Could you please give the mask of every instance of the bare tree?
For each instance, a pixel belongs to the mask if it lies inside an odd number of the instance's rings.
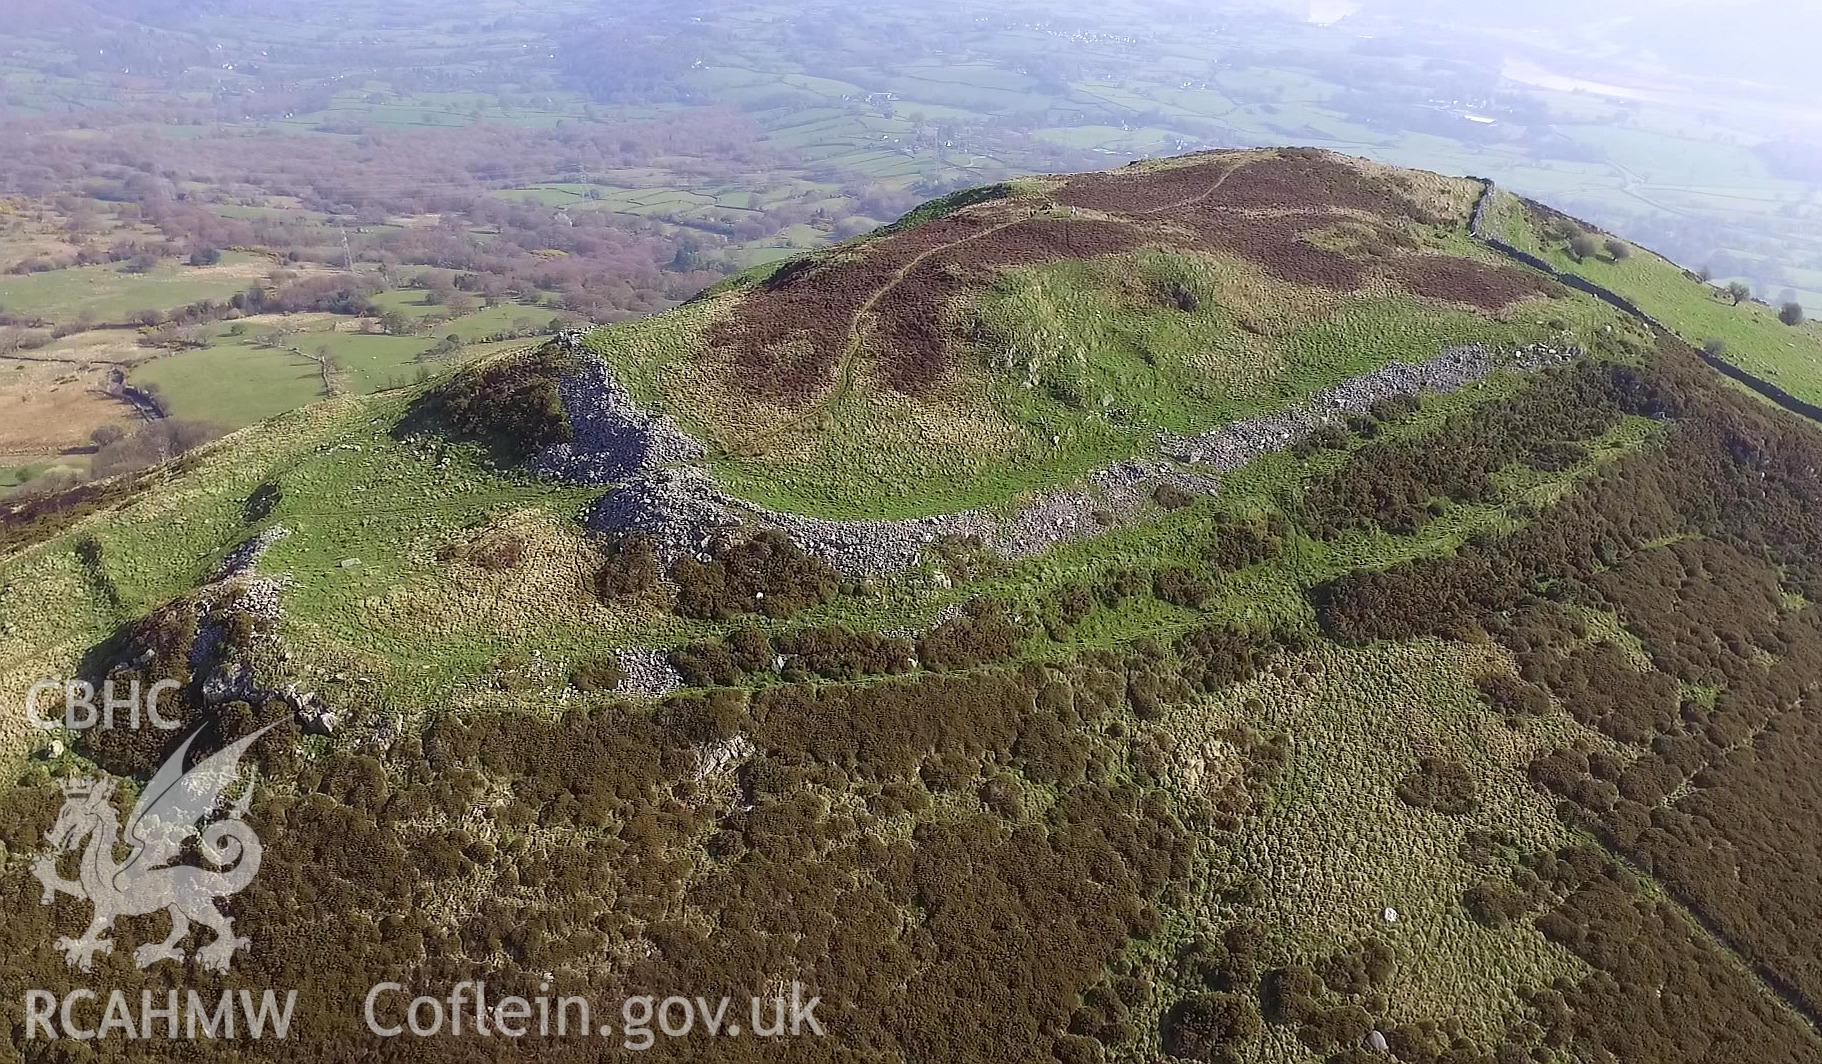
[[[308,356],[318,363],[322,381],[322,395],[327,396],[336,396],[346,394],[347,388],[348,367],[341,357],[334,353],[327,344],[316,346],[314,355]]]
[[[146,425],[130,436],[123,436],[100,448],[90,459],[91,475],[98,478],[116,475],[165,462],[222,435],[220,429],[206,423],[168,419]]]
[[[392,336],[407,336],[412,334],[414,330],[414,323],[411,316],[398,309],[390,309],[383,313],[379,319],[380,326],[385,333]]]

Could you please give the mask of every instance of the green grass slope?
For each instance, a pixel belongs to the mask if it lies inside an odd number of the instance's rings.
[[[1570,246],[1574,233],[1584,228],[1560,215],[1532,211],[1509,194],[1504,194],[1494,224],[1498,232],[1517,247],[1538,254],[1563,271],[1580,275],[1628,299],[1697,347],[1711,347],[1724,359],[1808,402],[1822,402],[1822,324],[1809,320],[1792,327],[1781,322],[1778,309],[1751,299],[1736,304],[1724,288],[1708,282],[1650,250],[1626,243],[1627,253],[1621,258],[1602,246],[1596,254],[1577,257]]]

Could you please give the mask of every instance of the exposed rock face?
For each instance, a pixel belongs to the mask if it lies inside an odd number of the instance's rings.
[[[645,470],[621,482],[620,486],[593,504],[584,515],[584,522],[589,528],[612,533],[641,533],[651,537],[666,567],[682,556],[704,552],[718,535],[743,525],[739,504],[719,488],[711,476],[698,466]]]
[[[774,528],[787,533],[798,546],[849,576],[885,574],[915,565],[930,545],[943,537],[977,538],[1011,557],[1031,556],[1062,542],[1096,535],[1145,508],[1158,485],[1169,483],[1196,494],[1211,494],[1219,488],[1216,478],[1133,460],[1098,471],[1080,485],[1041,492],[1009,520],[973,510],[905,520],[836,520],[785,513],[756,506],[728,496],[706,471],[691,466],[639,473],[593,505],[583,519],[590,528],[613,533],[643,533],[652,537],[666,566],[686,554],[703,554],[719,537],[741,528]]]
[[[194,593],[200,614],[196,637],[189,651],[189,664],[205,707],[240,701],[255,705],[280,699],[297,711],[307,733],[326,734],[335,726],[334,714],[318,703],[315,692],[302,692],[293,681],[277,686],[261,681],[256,663],[241,656],[247,648],[237,648],[231,633],[238,627],[237,618],[251,620],[259,644],[270,647],[272,656],[284,656],[274,629],[282,617],[281,586],[278,580],[257,574],[256,565],[273,545],[291,534],[283,525],[272,525],[230,551],[214,579]]]
[[[271,655],[283,654],[273,630],[281,616],[280,585],[273,579],[245,572],[205,586],[199,591],[197,600],[202,609],[197,635],[190,652],[190,665],[204,705],[212,706],[235,701],[258,705],[277,698],[301,712],[315,701],[314,693],[300,692],[295,682],[277,686],[260,681],[258,664],[244,657],[247,648],[236,646],[230,633],[236,626],[236,614],[252,619],[256,627],[258,645],[272,648]],[[260,654],[261,661],[270,655]]]
[[[575,444],[552,448],[539,458],[540,470],[578,483],[619,485],[584,514],[585,525],[607,533],[642,533],[652,538],[666,567],[687,554],[702,555],[721,537],[742,529],[774,528],[845,575],[862,576],[894,572],[917,564],[930,544],[944,537],[974,538],[1010,557],[1032,556],[1064,542],[1092,537],[1132,519],[1151,506],[1156,489],[1168,485],[1191,495],[1212,495],[1220,489],[1220,476],[1269,453],[1288,449],[1320,427],[1393,396],[1456,391],[1504,367],[1528,372],[1581,357],[1579,348],[1536,345],[1506,355],[1475,345],[1451,348],[1418,363],[1392,363],[1331,388],[1290,409],[1229,423],[1201,435],[1160,437],[1164,457],[1193,469],[1142,459],[1124,461],[1095,472],[1080,483],[1038,493],[1009,519],[974,510],[907,520],[832,520],[770,510],[731,497],[697,462],[706,450],[667,418],[641,412],[598,357],[587,354],[585,369],[565,381],[562,390],[578,435]]]
[[[695,748],[697,763],[693,776],[696,781],[704,780],[736,766],[750,757],[758,750],[754,743],[744,735],[737,735],[700,744]]]
[[[1220,488],[1219,478],[1143,460],[1126,460],[1091,474],[1083,483],[1040,493],[993,534],[985,537],[988,544],[1012,558],[1037,555],[1061,543],[1100,535],[1115,525],[1127,523],[1152,504],[1156,489],[1168,485],[1192,495],[1214,495]]]

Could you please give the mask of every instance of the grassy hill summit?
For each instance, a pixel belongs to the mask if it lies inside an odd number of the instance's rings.
[[[621,1047],[592,1025],[520,1041],[378,1036],[362,1017],[370,988],[389,981],[443,999],[458,981],[485,979],[489,998],[579,996],[633,1039],[620,1003],[648,995],[754,998],[797,983],[821,999],[822,1035],[658,1037],[649,1054],[673,1060],[1409,1062],[1793,1062],[1820,1054],[1821,750],[1822,430],[1720,375],[1694,349],[1724,325],[1736,356],[1788,366],[1808,327],[1778,327],[1618,239],[1594,262],[1579,224],[1481,183],[1285,148],[1208,154],[963,191],[861,239],[746,274],[670,311],[486,360],[435,382],[310,405],[145,472],[0,509],[0,697],[19,707],[43,679],[176,684],[163,709],[181,729],[40,730],[18,712],[2,723],[0,999],[83,988],[300,991],[288,1041],[194,1044],[188,1060],[597,1060]],[[46,841],[75,780],[114,779],[121,814],[180,742],[213,751],[258,732],[247,818],[264,848],[258,874],[228,904],[245,946],[226,971],[133,956],[169,933],[162,916],[123,919],[84,973],[56,946],[89,925],[87,902],[44,892],[34,869],[78,859]],[[168,1060],[160,1042],[91,1041],[84,1060]],[[378,1003],[381,1026],[400,1027],[409,995]]]
[[[1557,338],[1588,321],[1588,307],[1549,298],[1554,287],[1473,243],[1466,230],[1479,185],[1311,151],[1217,152],[1128,167],[1118,173],[1035,179],[965,192],[926,206],[871,237],[750,273],[674,312],[591,338],[640,399],[672,412],[711,446],[721,475],[783,508],[840,516],[956,509],[1072,479],[1112,459],[1146,451],[1159,431],[1190,434],[1297,400],[1393,360],[1475,342],[1509,345]]]

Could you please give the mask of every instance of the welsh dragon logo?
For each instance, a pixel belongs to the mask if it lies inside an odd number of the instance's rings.
[[[50,904],[60,892],[94,903],[93,921],[81,938],[61,937],[56,944],[73,968],[90,971],[96,953],[111,953],[114,944],[105,937],[117,919],[167,911],[172,923],[169,937],[161,943],[142,945],[133,955],[141,970],[161,960],[183,960],[181,944],[195,921],[214,931],[214,939],[194,952],[199,963],[208,971],[227,972],[235,951],[250,946],[249,939],[233,935],[232,920],[216,907],[216,901],[245,889],[259,869],[262,845],[244,818],[253,790],[249,782],[224,817],[207,824],[239,775],[239,761],[272,724],[227,746],[186,773],[184,764],[198,733],[189,735],[154,773],[122,829],[112,799],[114,781],[80,778],[64,781],[65,802],[46,839],[54,851],[39,858],[32,869],[44,887],[42,904]],[[83,840],[77,880],[64,880],[58,870],[58,856],[79,849]],[[195,851],[214,868],[178,862],[193,839]],[[123,861],[114,856],[123,842],[129,852]]]

